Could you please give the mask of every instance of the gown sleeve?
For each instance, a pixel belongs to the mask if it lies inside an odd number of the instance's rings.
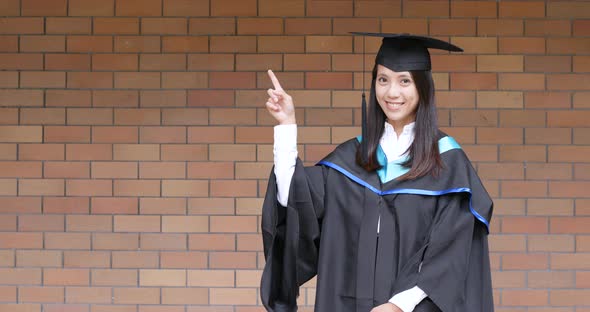
[[[269,180],[262,213],[262,230],[264,253],[266,261],[261,280],[261,300],[267,311],[297,311],[296,299],[299,293],[299,286],[303,284],[316,275],[317,262],[318,258],[321,219],[323,214],[324,180],[324,168],[319,166],[311,167],[304,167],[300,159],[297,159],[289,191],[287,206],[283,207],[277,200],[277,189],[276,178],[272,170]]]
[[[433,311],[433,304],[441,311],[445,312],[460,311],[471,311],[492,312],[493,308],[489,259],[487,251],[487,228],[470,213],[470,197],[464,193],[453,193],[439,196],[437,209],[426,247],[420,260],[414,262],[414,268],[411,273],[406,275],[405,281],[410,284],[413,280],[428,295],[428,299],[417,305],[414,311]]]

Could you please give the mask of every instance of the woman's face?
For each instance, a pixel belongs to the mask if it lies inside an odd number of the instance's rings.
[[[377,101],[385,114],[389,123],[397,130],[401,130],[406,125],[414,121],[415,119],[419,98],[418,92],[411,74],[407,71],[401,72],[396,72],[378,64],[375,87],[376,97]]]

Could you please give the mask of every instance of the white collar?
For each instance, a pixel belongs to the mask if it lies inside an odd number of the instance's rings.
[[[394,128],[390,123],[386,122],[385,123],[384,136],[397,136],[397,135]],[[403,127],[403,129],[401,135],[409,135],[409,134],[413,133],[414,128],[415,126],[415,122],[411,122]]]

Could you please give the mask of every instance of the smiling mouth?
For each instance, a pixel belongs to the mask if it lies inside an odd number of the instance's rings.
[[[394,108],[398,108],[405,104],[405,102],[386,102],[388,106]]]

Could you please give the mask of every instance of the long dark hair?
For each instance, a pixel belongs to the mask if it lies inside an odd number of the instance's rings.
[[[430,174],[436,176],[442,167],[442,163],[438,148],[438,127],[434,93],[435,91],[431,71],[409,71],[416,86],[419,98],[414,129],[414,140],[409,149],[408,160],[401,165],[411,170],[397,179],[399,180],[413,179]],[[363,148],[358,148],[355,161],[366,170],[372,172],[381,167],[377,159],[377,149],[380,139],[383,134],[386,116],[377,102],[375,91],[377,72],[377,63],[372,72],[372,78],[367,117],[367,137],[362,139],[361,144],[366,144],[367,155],[362,155]]]

